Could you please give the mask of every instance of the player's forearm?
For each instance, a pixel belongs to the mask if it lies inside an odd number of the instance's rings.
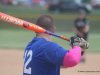
[[[79,34],[77,35],[83,34],[77,30],[76,27],[73,27],[73,31],[77,34]]]
[[[67,52],[64,58],[63,62],[63,66],[70,67],[72,67],[78,64],[81,58],[81,48],[77,46],[74,46],[73,49],[69,50],[69,52]]]
[[[84,31],[86,34],[89,30],[89,25],[86,25],[84,29]]]

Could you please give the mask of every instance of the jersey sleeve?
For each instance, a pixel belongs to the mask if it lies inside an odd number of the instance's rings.
[[[85,20],[85,24],[89,25],[89,22],[86,18]]]
[[[62,47],[55,43],[51,42],[46,46],[46,49],[44,51],[44,60],[49,63],[59,65],[63,65],[63,62],[65,54],[70,50],[66,50],[62,48]]]

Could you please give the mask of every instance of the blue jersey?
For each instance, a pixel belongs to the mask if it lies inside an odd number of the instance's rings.
[[[66,50],[62,48],[62,47],[57,44],[53,42],[47,41],[46,39],[42,38],[37,38],[35,37],[27,46],[25,50],[24,57],[24,64],[23,71],[23,75],[60,75],[60,65],[63,65],[63,61],[65,54],[70,50]]]

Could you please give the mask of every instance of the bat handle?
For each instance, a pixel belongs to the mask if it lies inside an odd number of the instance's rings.
[[[64,37],[65,36],[61,36],[61,40],[62,39],[69,41],[70,41],[70,38]]]
[[[49,31],[45,30],[45,33],[51,35],[58,37],[65,40],[70,41],[70,39],[60,35],[58,35]]]

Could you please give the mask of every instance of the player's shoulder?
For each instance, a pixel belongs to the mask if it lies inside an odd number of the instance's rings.
[[[47,45],[52,46],[61,46],[57,44],[58,43],[53,42],[49,42],[49,44]]]
[[[54,52],[57,52],[61,47],[61,46],[54,42],[48,42],[48,45],[46,45],[44,50],[43,51],[44,55],[48,56],[49,55],[50,56],[54,54],[56,53]]]
[[[88,19],[86,17],[82,20],[86,21]]]
[[[34,46],[34,43],[36,47],[37,45],[40,49],[42,47],[43,48],[47,48],[45,49],[49,48],[47,49],[56,48],[60,46],[58,44],[54,42],[48,41],[44,38],[34,38],[33,42],[32,40]]]
[[[50,42],[50,40],[46,46],[46,50],[55,50],[60,47],[61,47],[61,46],[54,42]]]
[[[89,24],[89,21],[85,18],[82,20],[87,24]]]

